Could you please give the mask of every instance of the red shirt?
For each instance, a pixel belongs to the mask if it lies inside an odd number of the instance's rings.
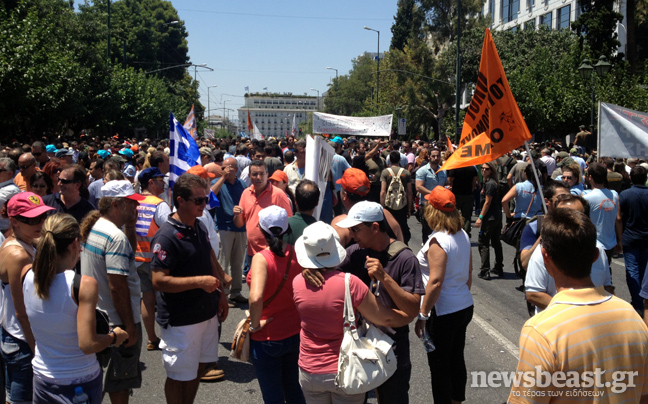
[[[270,206],[275,205],[285,209],[289,217],[293,215],[290,201],[287,195],[281,190],[268,183],[267,187],[258,197],[255,195],[254,186],[251,186],[244,190],[241,196],[239,204],[243,211],[243,218],[246,224],[246,230],[248,243],[247,254],[251,256],[261,251],[267,247],[265,239],[258,225],[259,221],[258,216],[259,212],[263,209]]]
[[[293,246],[288,246],[285,255],[280,257],[268,250],[263,250],[259,253],[265,258],[267,265],[267,275],[266,284],[263,293],[263,301],[269,299],[277,290],[286,272],[286,267],[290,251],[292,251],[292,257],[287,278],[280,291],[270,304],[263,309],[261,319],[274,318],[260,330],[250,335],[254,341],[279,341],[298,334],[301,328],[299,316],[293,298],[293,280],[296,276],[301,274],[302,269],[297,260]],[[247,276],[248,286],[251,281],[251,270]]]

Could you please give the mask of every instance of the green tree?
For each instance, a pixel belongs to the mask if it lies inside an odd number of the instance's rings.
[[[618,40],[618,36],[615,31],[619,22],[623,21],[623,15],[615,11],[616,0],[579,0],[578,2],[582,12],[576,20],[572,23],[572,27],[580,37],[581,46],[586,42],[592,55],[596,58],[602,54],[611,59],[621,44]],[[621,60],[622,55],[616,55],[615,60]]]
[[[408,40],[419,40],[423,38],[423,30],[424,16],[416,0],[398,0],[398,9],[391,30],[392,34],[391,49],[403,50]]]
[[[362,56],[352,61],[353,67],[348,75],[342,75],[335,79],[330,87],[326,101],[325,112],[335,114],[349,116],[358,116],[362,114],[365,108],[365,101],[371,103],[372,90],[375,86],[375,66],[369,56]]]

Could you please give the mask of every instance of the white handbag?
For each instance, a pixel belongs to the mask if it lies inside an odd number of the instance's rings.
[[[369,322],[360,320],[356,323],[350,292],[350,275],[348,272],[345,276],[344,334],[339,355],[338,370],[334,384],[349,395],[364,393],[380,386],[396,372],[397,362],[392,346],[393,340]]]

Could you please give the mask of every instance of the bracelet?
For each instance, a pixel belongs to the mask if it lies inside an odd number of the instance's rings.
[[[257,328],[253,327],[250,325],[249,328],[249,332],[252,333],[257,332],[260,327]]]
[[[483,220],[483,215],[480,214],[478,217],[478,219]]]
[[[418,316],[418,320],[425,320],[423,321],[429,320],[430,316],[428,315],[426,316],[419,312]]]

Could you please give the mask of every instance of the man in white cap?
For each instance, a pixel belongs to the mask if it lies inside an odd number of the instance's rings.
[[[419,265],[415,255],[405,244],[390,237],[387,233],[387,224],[385,220],[382,206],[376,202],[364,201],[356,203],[350,210],[347,218],[337,223],[338,227],[349,229],[357,243],[346,248],[346,258],[339,266],[339,270],[356,275],[368,285],[378,301],[388,308],[399,309],[403,311],[410,317],[410,321],[416,318],[419,312],[421,296],[425,294]],[[408,395],[411,366],[409,351],[409,326],[405,326],[393,328],[381,327],[394,341],[394,349],[397,359],[397,370],[391,378],[377,389],[380,403],[408,403]],[[304,276],[317,286],[322,285],[323,279],[319,273],[305,271]]]
[[[117,180],[106,183],[102,188],[102,197],[99,201],[99,212],[94,211],[83,220],[82,226],[83,249],[81,253],[81,271],[83,275],[91,276],[97,280],[99,299],[97,307],[108,314],[110,327],[118,326],[127,331],[129,338],[121,347],[114,347],[99,359],[104,369],[104,392],[109,394],[112,403],[128,403],[131,389],[141,387],[141,373],[139,367],[139,360],[142,336],[140,302],[140,283],[135,264],[135,255],[128,238],[121,229],[122,227],[133,230],[136,222],[138,201],[146,199],[141,195],[135,193],[129,180]],[[125,374],[118,374],[118,378],[105,377],[119,371],[129,372]]]

